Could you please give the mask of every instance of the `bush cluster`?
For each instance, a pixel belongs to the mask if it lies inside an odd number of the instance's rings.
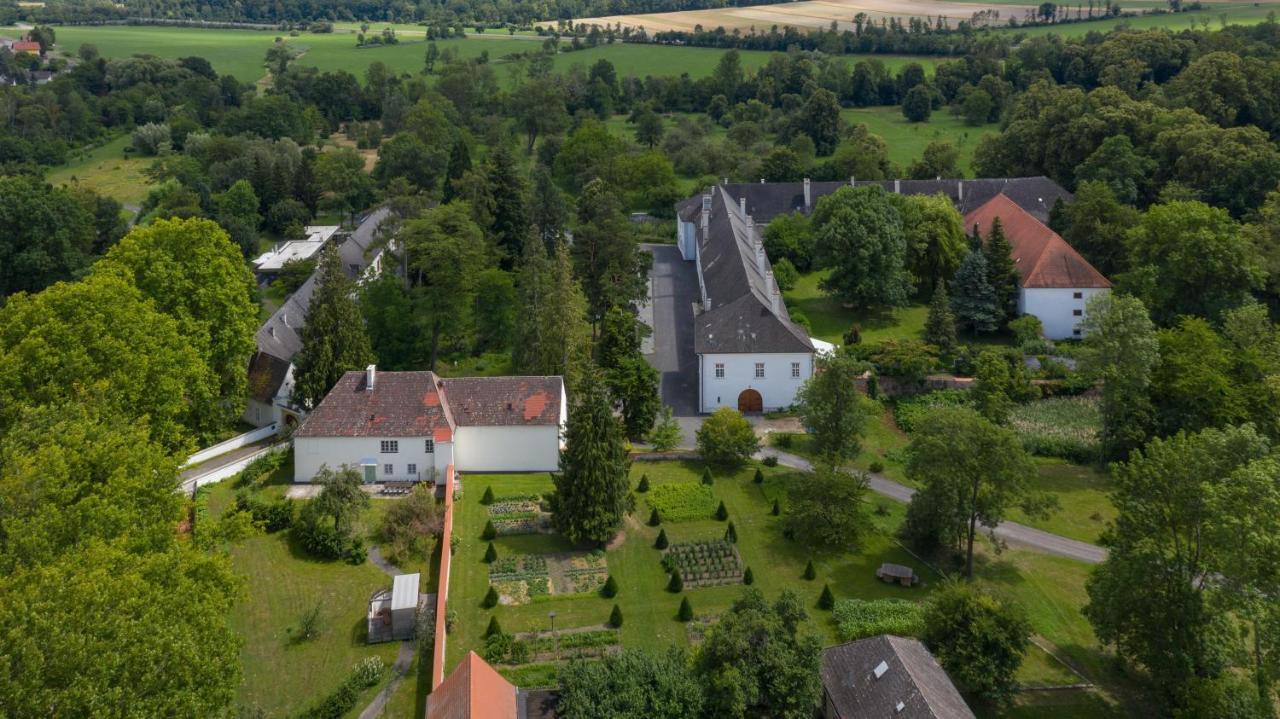
[[[294,501],[286,498],[281,498],[273,502],[267,502],[251,495],[248,491],[241,490],[236,494],[235,507],[237,511],[248,512],[252,517],[254,522],[260,526],[268,533],[272,533],[286,529],[292,526],[296,514]]]
[[[356,664],[348,678],[334,691],[325,697],[316,705],[298,714],[298,719],[338,719],[344,716],[356,706],[361,691],[377,684],[382,678],[386,670],[385,664],[380,657],[374,656],[365,658]]]
[[[955,389],[945,389],[897,399],[894,405],[894,417],[897,424],[903,431],[909,434],[915,430],[931,409],[944,406],[969,406],[971,402],[969,390]]]
[[[897,599],[864,600],[858,599],[842,599],[835,602],[833,614],[841,641],[849,641],[881,634],[891,634],[899,636],[918,636],[924,629],[924,608],[922,604]]]

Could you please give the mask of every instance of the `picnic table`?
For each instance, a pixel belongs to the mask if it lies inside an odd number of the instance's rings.
[[[883,563],[877,571],[876,576],[883,581],[900,584],[909,587],[915,583],[916,577],[912,568],[902,565],[891,563]]]

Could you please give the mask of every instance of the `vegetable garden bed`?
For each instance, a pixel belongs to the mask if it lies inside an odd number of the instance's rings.
[[[735,544],[722,540],[708,540],[693,542],[672,544],[662,558],[663,566],[669,573],[678,570],[686,587],[702,587],[741,583],[743,576],[743,565]]]
[[[650,507],[658,511],[663,522],[678,522],[711,519],[717,507],[717,501],[710,486],[700,483],[682,482],[655,485],[647,494],[646,500]]]

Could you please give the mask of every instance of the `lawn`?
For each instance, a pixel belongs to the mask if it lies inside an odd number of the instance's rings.
[[[889,160],[900,167],[903,177],[907,168],[912,162],[921,158],[927,145],[934,140],[943,140],[952,143],[959,151],[959,168],[964,176],[972,176],[971,165],[973,153],[982,137],[999,133],[996,123],[975,127],[967,125],[962,118],[952,114],[945,108],[934,111],[927,122],[909,123],[902,114],[900,105],[868,108],[850,108],[842,110],[841,115],[846,124],[865,124],[870,132],[883,138],[887,145]]]
[[[862,342],[873,343],[889,339],[921,339],[928,308],[923,304],[913,304],[906,307],[872,311],[861,311],[842,307],[840,302],[821,290],[818,285],[830,271],[822,270],[801,276],[794,287],[783,294],[789,309],[798,310],[809,320],[812,336],[838,345],[843,344],[844,335],[855,321],[860,325]]]
[[[146,196],[150,180],[142,173],[151,163],[150,159],[126,156],[123,149],[131,143],[129,134],[123,134],[102,145],[78,155],[73,155],[67,164],[51,169],[45,179],[53,185],[72,184],[90,189],[98,193],[115,199],[125,205],[138,206]]]

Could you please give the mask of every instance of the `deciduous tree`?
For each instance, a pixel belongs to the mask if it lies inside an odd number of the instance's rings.
[[[821,284],[823,290],[859,307],[895,306],[905,302],[910,290],[910,281],[905,268],[906,244],[901,218],[888,194],[877,185],[855,189],[843,188],[819,201],[812,218],[816,257],[833,270]]]
[[[838,549],[855,548],[868,526],[867,504],[868,476],[861,472],[849,472],[824,464],[789,481],[787,485],[788,502],[785,523],[795,539],[807,545]]]
[[[871,411],[871,404],[857,388],[857,381],[868,368],[867,364],[842,351],[833,355],[819,356],[815,359],[815,370],[801,387],[796,396],[797,411],[802,424],[811,437],[813,449],[828,462],[838,466],[857,456],[860,451],[860,439]]]

